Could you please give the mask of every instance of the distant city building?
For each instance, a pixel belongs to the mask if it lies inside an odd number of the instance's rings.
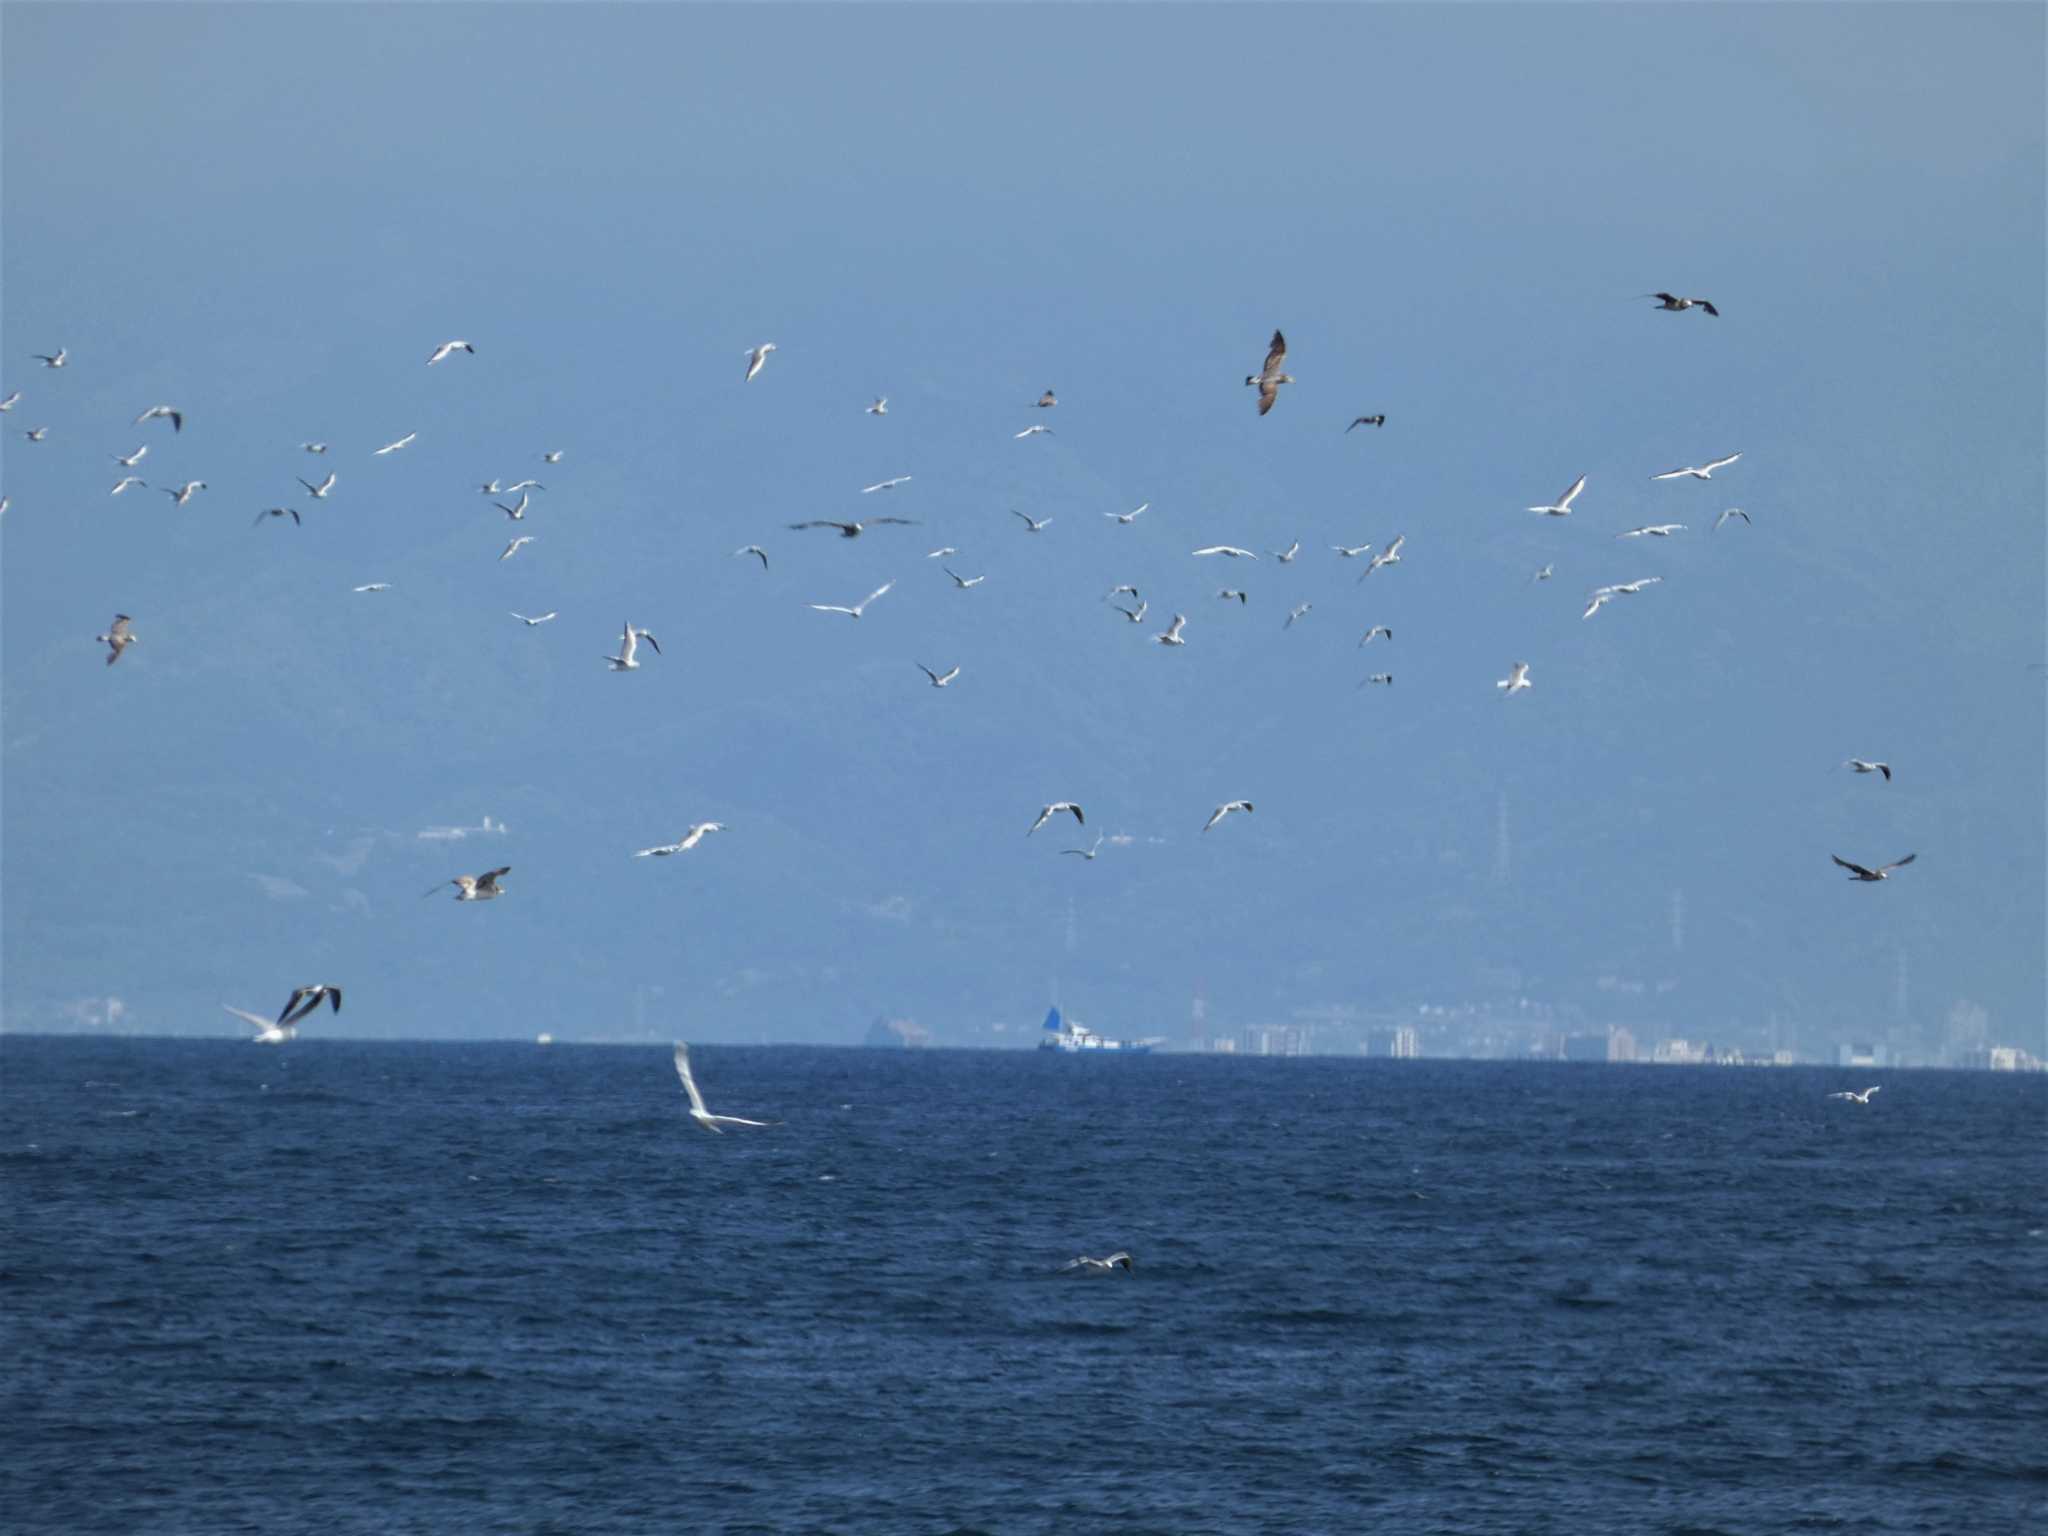
[[[1653,1050],[1652,1060],[1659,1064],[1703,1064],[1707,1059],[1707,1049],[1703,1046],[1694,1044],[1682,1038],[1669,1038],[1659,1043]]]
[[[2003,1045],[1990,1045],[1959,1053],[1955,1059],[1957,1066],[1977,1070],[2031,1072],[2048,1071],[2048,1063],[2017,1046]]]
[[[1609,1032],[1607,1058],[1609,1062],[1635,1062],[1639,1057],[1635,1038],[1629,1030],[1623,1027],[1616,1027]]]
[[[1304,1056],[1310,1054],[1311,1031],[1305,1027],[1290,1025],[1249,1025],[1242,1030],[1242,1051],[1246,1054],[1266,1056]]]
[[[1373,1057],[1395,1059],[1414,1059],[1420,1056],[1418,1032],[1412,1026],[1398,1026],[1393,1028],[1373,1030],[1360,1042],[1360,1050]]]
[[[1889,1064],[1887,1047],[1883,1043],[1863,1042],[1844,1042],[1837,1045],[1837,1065],[1845,1067],[1885,1067]]]

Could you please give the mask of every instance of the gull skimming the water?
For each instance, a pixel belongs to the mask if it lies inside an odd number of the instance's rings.
[[[1880,1085],[1874,1085],[1860,1093],[1853,1091],[1839,1091],[1830,1093],[1825,1096],[1827,1100],[1843,1100],[1850,1101],[1863,1105],[1869,1105],[1871,1096],[1880,1090]]]
[[[721,1133],[724,1126],[768,1127],[779,1123],[715,1114],[708,1111],[692,1073],[687,1044],[676,1041],[673,1053],[674,1065],[689,1102],[689,1112],[693,1120],[707,1131]]]
[[[251,1012],[223,1004],[224,1010],[256,1028],[258,1033],[252,1037],[252,1043],[283,1044],[296,1037],[297,1027],[277,1023]]]
[[[1120,1268],[1129,1273],[1133,1268],[1132,1256],[1127,1252],[1119,1251],[1103,1257],[1077,1256],[1062,1267],[1062,1272],[1077,1270],[1084,1273],[1107,1274]]]
[[[280,1026],[293,1025],[315,1012],[323,1001],[329,1003],[333,1012],[338,1014],[342,1004],[342,987],[330,984],[317,984],[296,987],[275,1022]]]

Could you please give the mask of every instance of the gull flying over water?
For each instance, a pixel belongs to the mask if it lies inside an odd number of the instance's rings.
[[[374,582],[354,587],[350,590],[354,593],[373,593],[391,590],[392,584],[387,582]]]
[[[887,415],[888,397],[883,396],[876,398],[872,404],[866,408],[866,414]]]
[[[867,606],[891,589],[893,585],[893,580],[872,591],[858,603],[852,606],[811,604],[807,605],[814,610],[824,612],[845,614],[857,620],[861,618]]]
[[[1256,561],[1259,557],[1255,552],[1240,547],[1225,545],[1214,545],[1195,549],[1191,552],[1194,557],[1221,556],[1235,559],[1244,558]]]
[[[1141,599],[1136,609],[1127,609],[1121,605],[1113,604],[1114,609],[1122,614],[1132,623],[1142,623],[1149,608],[1149,600]]]
[[[1085,1255],[1078,1256],[1062,1266],[1062,1272],[1077,1270],[1083,1273],[1108,1274],[1120,1268],[1127,1272],[1133,1269],[1133,1258],[1128,1252],[1119,1251],[1103,1257],[1096,1257]]]
[[[522,535],[511,540],[498,558],[500,562],[509,559],[523,546],[535,541],[538,536],[526,536]]]
[[[1590,618],[1604,605],[1618,595],[1635,595],[1662,581],[1662,577],[1649,577],[1598,588],[1590,595],[1588,605],[1581,618]]]
[[[224,1004],[224,1010],[256,1028],[258,1032],[252,1039],[252,1043],[283,1044],[297,1036],[297,1027],[279,1024],[254,1013]]]
[[[443,343],[436,347],[427,361],[428,366],[432,366],[446,359],[458,350],[473,355],[475,351],[473,345],[464,340],[452,340]]]
[[[534,627],[553,620],[558,616],[557,612],[552,610],[542,615],[530,617],[511,610],[509,615],[519,619],[528,627]]]
[[[110,456],[115,463],[125,468],[134,468],[149,452],[148,444],[141,446],[131,454],[125,457],[117,455]]]
[[[68,348],[60,348],[59,352],[53,355],[43,354],[30,354],[43,363],[46,368],[57,369],[66,366],[68,361]]]
[[[120,479],[111,490],[110,495],[119,495],[131,486],[140,486],[147,489],[147,484],[139,477],[131,475]]]
[[[1184,646],[1185,642],[1182,633],[1186,620],[1184,615],[1175,614],[1167,630],[1154,637],[1157,644],[1169,646]]]
[[[1703,298],[1683,297],[1666,292],[1642,295],[1660,300],[1659,308],[1666,311],[1681,312],[1693,307],[1701,307],[1708,315],[1718,318],[1718,309],[1709,301]]]
[[[1546,516],[1561,517],[1571,515],[1572,503],[1583,490],[1588,477],[1582,474],[1554,504],[1543,506],[1532,506],[1526,510]]]
[[[1013,439],[1021,439],[1036,435],[1053,435],[1053,429],[1044,425],[1032,425],[1013,435]]]
[[[175,506],[184,507],[198,490],[208,489],[206,482],[194,480],[174,489],[166,487],[158,488],[174,498]]]
[[[289,507],[275,507],[259,512],[252,526],[260,525],[266,518],[281,518],[285,516],[290,516],[296,525],[302,526],[302,518],[297,510]]]
[[[329,445],[324,442],[303,442],[301,446],[302,450],[308,453],[325,455],[329,450]]]
[[[1371,675],[1360,684],[1360,688],[1370,685],[1386,685],[1391,686],[1394,682],[1394,676],[1390,673],[1377,673]]]
[[[815,528],[832,528],[838,530],[843,538],[857,538],[866,528],[887,524],[911,526],[916,525],[914,520],[891,516],[883,516],[857,521],[844,522],[827,519],[815,519],[786,525],[794,532]]]
[[[1386,546],[1384,550],[1372,558],[1360,579],[1361,582],[1380,567],[1401,562],[1401,550],[1405,543],[1405,533],[1398,536]]]
[[[1525,662],[1517,662],[1512,665],[1509,677],[1496,682],[1497,689],[1504,690],[1503,697],[1511,697],[1516,693],[1533,686],[1528,677],[1529,664]]]
[[[942,675],[918,662],[919,669],[929,677],[932,688],[946,688],[960,673],[960,666],[956,665]]]
[[[1046,389],[1034,403],[1037,408],[1051,408],[1057,406],[1058,403],[1054,389]]]
[[[1383,414],[1356,417],[1345,430],[1347,434],[1351,430],[1362,425],[1370,426],[1376,428],[1383,427],[1387,417]]]
[[[1361,555],[1370,555],[1375,547],[1369,542],[1358,546],[1331,546],[1332,551],[1337,553],[1344,558],[1355,558]]]
[[[1851,758],[1843,764],[1859,774],[1880,773],[1888,783],[1891,779],[1892,772],[1888,763]]]
[[[417,431],[410,432],[399,439],[387,444],[373,452],[373,456],[384,456],[399,450],[413,442],[417,436]]]
[[[545,463],[552,464],[560,463],[564,456],[564,450],[547,450],[541,455]]]
[[[40,427],[25,430],[23,434],[28,441],[34,443],[40,443],[46,439],[50,430],[47,426],[38,426]]]
[[[910,475],[898,476],[863,487],[861,494],[867,494],[888,490],[905,483],[909,483],[914,477]]]
[[[1010,509],[1012,514],[1020,518],[1026,525],[1028,532],[1035,534],[1043,531],[1053,519],[1051,516],[1038,520],[1034,520],[1027,515],[1016,509]]]
[[[1061,850],[1062,856],[1069,855],[1080,856],[1087,860],[1092,861],[1098,856],[1099,850],[1105,838],[1103,834],[1098,834],[1093,845],[1086,849],[1077,848]]]
[[[1054,815],[1064,813],[1072,814],[1079,825],[1086,825],[1083,809],[1078,803],[1062,801],[1049,804],[1042,808],[1037,818],[1027,832],[1027,836],[1033,834]]]
[[[747,350],[748,363],[743,382],[749,382],[761,371],[769,354],[778,349],[776,343],[768,342]]]
[[[1279,385],[1296,382],[1292,376],[1282,371],[1287,349],[1284,335],[1277,327],[1269,344],[1269,350],[1260,371],[1246,378],[1245,384],[1258,389],[1258,414],[1262,416],[1268,413],[1276,400]]]
[[[338,477],[336,472],[331,472],[320,485],[316,485],[299,477],[301,483],[315,499],[325,499],[335,484]]]
[[[1534,573],[1530,579],[1530,584],[1551,580],[1554,575],[1554,564],[1546,564]]]
[[[1230,814],[1234,812],[1252,813],[1254,809],[1253,803],[1246,799],[1240,799],[1221,804],[1214,811],[1202,829],[1203,834],[1225,819]]]
[[[1732,507],[1724,510],[1720,513],[1714,525],[1714,531],[1718,531],[1720,527],[1730,519],[1739,517],[1747,525],[1751,525],[1752,520],[1744,509],[1737,507]]]
[[[147,409],[136,418],[134,424],[139,425],[151,420],[160,418],[170,420],[176,433],[182,430],[182,411],[167,405],[157,405]]]
[[[962,577],[947,567],[941,567],[954,582],[957,588],[964,590],[972,588],[984,582],[987,578],[985,574],[969,578]]]
[[[496,882],[510,871],[510,866],[504,866],[478,875],[463,874],[437,884],[424,893],[423,899],[437,893],[443,886],[453,884],[459,888],[454,899],[459,902],[485,901],[493,899],[504,893]]]
[[[493,505],[498,509],[506,513],[509,519],[516,521],[523,519],[530,504],[530,497],[523,492],[516,506],[509,506],[502,502],[494,501]]]
[[[1830,855],[1835,864],[1849,871],[1851,880],[1859,882],[1870,883],[1887,880],[1890,871],[1909,865],[1918,857],[1916,852],[1874,869],[1867,868],[1834,855]]]
[[[1297,538],[1286,551],[1269,551],[1279,563],[1292,563],[1300,549],[1300,542]]]
[[[342,1006],[342,987],[330,984],[316,984],[296,987],[275,1022],[280,1027],[294,1025],[314,1013],[324,1000],[337,1015]]]
[[[620,655],[605,657],[611,670],[623,672],[638,669],[640,664],[635,657],[639,640],[646,640],[657,654],[661,654],[658,641],[649,630],[633,626],[628,620],[623,629]]]
[[[1654,481],[1691,477],[1701,480],[1711,480],[1713,471],[1727,466],[1739,460],[1743,455],[1738,452],[1699,466],[1687,466],[1649,477]]]
[[[757,557],[765,570],[769,569],[769,562],[766,550],[757,545],[748,545],[732,552],[733,557],[751,555]]]
[[[1647,525],[1624,531],[1615,535],[1616,539],[1643,537],[1668,537],[1688,527],[1682,523],[1666,523],[1668,524]]]
[[[1216,591],[1216,598],[1223,600],[1238,600],[1242,607],[1248,603],[1248,593],[1241,589],[1221,588]]]
[[[17,390],[0,402],[0,412],[11,411],[22,397],[22,392]]]
[[[529,489],[547,489],[538,479],[528,478],[503,487],[502,493],[507,495]]]
[[[725,830],[725,824],[714,821],[707,821],[693,824],[681,839],[671,844],[639,850],[634,857],[666,857],[693,850],[708,833]]]
[[[1360,649],[1368,644],[1376,637],[1393,638],[1393,632],[1387,625],[1376,625],[1367,631],[1359,643]]]
[[[1313,609],[1313,604],[1309,602],[1303,602],[1292,609],[1283,624],[1283,630],[1290,629],[1299,620],[1307,615]]]
[[[689,1102],[689,1114],[696,1123],[708,1131],[721,1134],[724,1126],[768,1127],[780,1123],[709,1113],[692,1073],[687,1045],[682,1042],[675,1042],[673,1054],[674,1065]]]
[[[1860,1093],[1853,1091],[1843,1091],[1831,1092],[1824,1097],[1828,1100],[1846,1100],[1867,1106],[1870,1102],[1871,1096],[1880,1090],[1880,1085],[1873,1085]]]
[[[926,559],[935,559],[948,557],[958,553],[957,548],[952,546],[943,546],[927,553]]]
[[[96,642],[109,645],[110,649],[106,665],[111,666],[119,661],[126,647],[136,642],[138,637],[132,632],[132,621],[128,615],[118,613],[108,632],[95,636]]]
[[[1115,521],[1121,525],[1128,526],[1135,522],[1136,518],[1149,508],[1149,501],[1128,513],[1106,512],[1102,515]]]

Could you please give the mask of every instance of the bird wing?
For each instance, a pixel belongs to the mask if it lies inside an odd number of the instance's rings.
[[[1719,312],[1713,303],[1705,299],[1701,299],[1696,301],[1701,308],[1710,316],[1718,318]]]
[[[487,872],[477,878],[476,884],[478,889],[495,891],[497,887],[496,883],[499,877],[509,873],[510,866],[505,866]]]
[[[1270,342],[1268,352],[1261,370],[1262,375],[1270,375],[1278,371],[1285,359],[1287,346],[1284,336],[1277,327]]]
[[[763,1121],[733,1116],[707,1114],[704,1119],[714,1126],[719,1125],[731,1125],[755,1127],[770,1127],[781,1123]]]
[[[1691,467],[1684,467],[1672,471],[1651,476],[1653,480],[1666,480],[1684,477],[1695,473]]]
[[[893,580],[876,589],[863,599],[859,607],[864,609],[867,605],[882,596],[893,587]]]
[[[1713,461],[1701,468],[1709,471],[1729,465],[1739,460],[1742,456],[1739,452]]]
[[[1277,383],[1271,379],[1260,379],[1257,413],[1262,416],[1269,412],[1277,398]]]
[[[1886,871],[1893,869],[1904,867],[1914,862],[1917,857],[1917,852],[1906,856],[1882,867]]]
[[[857,616],[854,608],[837,605],[808,604],[807,606],[817,611],[834,612]]]
[[[1874,878],[1874,872],[1864,867],[1831,854],[1833,862],[1856,875],[1865,878]]]
[[[870,525],[893,524],[911,526],[916,525],[915,520],[892,516],[875,517],[868,520]]]
[[[275,1027],[272,1021],[245,1010],[228,1005],[221,1004],[225,1011],[261,1030],[268,1030]]]
[[[661,649],[657,639],[650,631],[640,630],[635,633],[652,647],[656,654],[661,654]]]
[[[1587,480],[1587,476],[1582,474],[1559,500],[1558,505],[1562,507],[1569,508],[1576,497],[1582,492]]]
[[[828,527],[840,530],[844,534],[849,532],[857,525],[830,520],[816,519],[786,525],[793,531],[800,531],[813,528]]]
[[[690,1104],[693,1114],[700,1116],[708,1116],[702,1095],[695,1082],[690,1064],[687,1045],[678,1041],[674,1047],[673,1055],[674,1065]]]
[[[280,1013],[276,1022],[283,1023],[292,1015],[294,1009],[299,1005],[302,1000],[317,989],[302,986],[295,988],[284,1008]]]

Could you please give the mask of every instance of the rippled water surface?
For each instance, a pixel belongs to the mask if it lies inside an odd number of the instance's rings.
[[[1870,1108],[1823,1101],[1836,1072],[1160,1057],[1126,1060],[701,1046],[692,1055],[712,1109],[786,1123],[713,1137],[687,1121],[666,1048],[22,1039],[0,1039],[0,1314],[7,1354],[0,1508],[32,1532],[1344,1532],[1994,1532],[2048,1529],[2048,1240],[2043,1187],[2048,1081],[1995,1074],[1859,1073],[1885,1087]],[[1070,1256],[1131,1250],[1133,1274],[1061,1274]]]

